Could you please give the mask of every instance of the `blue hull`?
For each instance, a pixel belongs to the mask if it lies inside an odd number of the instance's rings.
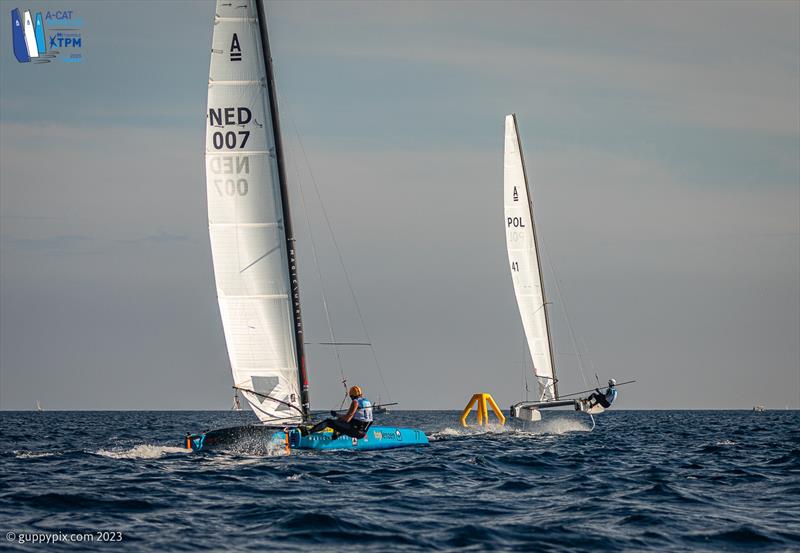
[[[428,438],[423,431],[417,429],[377,426],[370,427],[363,439],[357,439],[342,435],[335,440],[331,440],[332,434],[329,430],[304,436],[295,428],[286,431],[281,429],[253,426],[214,430],[192,435],[187,435],[185,439],[185,447],[196,451],[233,445],[239,441],[254,438],[286,447],[288,452],[293,449],[302,450],[376,450],[406,447],[424,446],[429,444]]]
[[[289,431],[288,441],[290,449],[337,450],[341,449],[360,450],[374,450],[426,445],[430,444],[424,431],[408,428],[373,426],[367,432],[366,436],[362,440],[342,435],[335,440],[331,439],[332,433],[327,431],[301,436],[299,431],[295,429]],[[273,441],[286,442],[286,432],[277,432],[272,437]]]

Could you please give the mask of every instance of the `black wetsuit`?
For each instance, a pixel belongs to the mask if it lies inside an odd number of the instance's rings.
[[[372,410],[372,406],[368,399],[364,397],[359,397],[352,400],[357,403],[357,409],[350,421],[346,422],[338,418],[328,418],[318,423],[309,429],[309,433],[319,432],[328,427],[333,429],[333,434],[332,439],[337,439],[340,433],[354,438],[361,439],[366,436],[366,432],[373,420]],[[330,413],[335,416],[335,410]]]
[[[364,438],[369,423],[353,419],[348,422],[343,421],[337,418],[328,418],[314,425],[309,431],[309,433],[319,432],[327,428],[332,428],[334,431],[334,439],[342,434],[359,439]]]
[[[612,402],[616,395],[616,391],[609,387],[604,394],[598,389],[588,397],[589,402],[591,406],[599,404],[604,408],[609,408]]]

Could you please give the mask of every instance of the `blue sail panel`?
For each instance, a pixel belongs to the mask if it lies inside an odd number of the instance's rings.
[[[46,45],[45,41],[42,14],[41,12],[37,12],[35,16],[35,23],[34,25],[37,48],[40,54],[46,53]]]
[[[14,55],[18,61],[22,63],[31,61],[29,56],[25,40],[22,18],[18,9],[13,9],[11,12],[12,26],[12,42]]]

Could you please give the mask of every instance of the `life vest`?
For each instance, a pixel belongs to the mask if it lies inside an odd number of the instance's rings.
[[[618,393],[616,388],[609,388],[604,395],[609,404],[613,403],[616,398]]]
[[[373,409],[371,404],[369,400],[362,397],[356,399],[358,404],[358,408],[353,417],[353,419],[359,421],[367,423],[369,422],[373,422]]]

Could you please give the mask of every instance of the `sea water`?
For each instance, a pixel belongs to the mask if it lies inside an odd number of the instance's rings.
[[[611,411],[598,417],[594,431],[586,414],[545,412],[543,421],[520,427],[461,428],[457,412],[392,412],[378,417],[379,424],[422,427],[431,437],[430,447],[368,452],[293,452],[288,456],[282,447],[249,444],[233,450],[192,453],[181,448],[183,433],[239,424],[255,420],[250,412],[0,412],[0,549],[43,550],[47,545],[22,543],[33,536],[91,534],[80,543],[58,545],[75,550],[178,550],[339,551],[355,547],[360,551],[472,550],[533,551],[800,551],[800,413],[795,411]]]

